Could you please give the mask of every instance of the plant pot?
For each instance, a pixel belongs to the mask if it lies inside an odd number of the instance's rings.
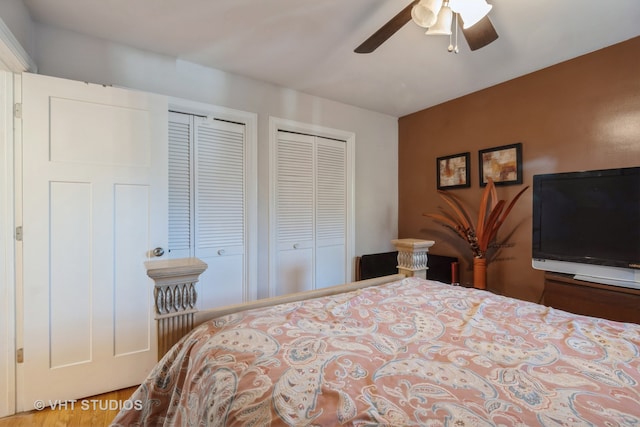
[[[481,289],[486,289],[486,258],[474,258],[473,263],[473,284],[474,288]]]

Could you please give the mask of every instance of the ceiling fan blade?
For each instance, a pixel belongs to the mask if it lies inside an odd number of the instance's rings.
[[[487,15],[474,25],[467,29],[462,28],[463,33],[471,51],[479,49],[491,43],[497,39],[498,35],[492,23]]]
[[[411,20],[411,9],[420,0],[414,0],[406,7],[354,50],[355,53],[371,53],[381,45],[407,23]]]

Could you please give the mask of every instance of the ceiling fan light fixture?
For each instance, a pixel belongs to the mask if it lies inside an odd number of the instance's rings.
[[[411,10],[411,16],[413,21],[419,26],[426,28],[428,28],[435,24],[438,18],[438,14],[442,6],[442,0],[420,0]]]
[[[428,35],[452,35],[452,30],[453,12],[448,5],[444,5],[440,10],[438,14],[436,23],[427,29],[426,33]]]
[[[461,16],[463,23],[463,28],[467,29],[474,25],[487,15],[492,8],[492,5],[488,4],[485,0],[450,0],[450,7]]]
[[[461,24],[456,16],[461,9],[465,15],[464,23],[468,28],[473,21],[468,13],[466,6],[475,4],[481,10],[480,19],[471,29],[465,28],[462,32],[470,50],[474,51],[488,45],[498,39],[498,35],[487,14],[492,8],[485,0],[413,0],[354,50],[357,54],[371,53],[387,40],[408,22],[413,20],[416,25],[423,26],[427,28],[434,27],[427,34],[438,34],[438,28],[443,28],[443,34],[449,34],[449,46],[448,51],[458,53],[457,45],[458,31]],[[445,10],[440,13],[443,8],[450,8],[452,13],[451,26],[448,25],[448,19],[449,11]],[[437,23],[438,15],[442,15],[441,23]]]

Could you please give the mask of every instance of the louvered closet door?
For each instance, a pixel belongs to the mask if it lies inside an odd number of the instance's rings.
[[[173,258],[181,258],[194,256],[193,241],[192,237],[194,233],[193,220],[193,183],[192,164],[193,130],[193,115],[169,112],[169,145],[168,174],[169,188],[168,192],[169,202],[169,212],[168,257]]]
[[[276,151],[276,192],[275,196],[277,252],[275,294],[280,295],[288,293],[313,289],[314,269],[314,150],[315,137],[284,132],[278,132]]]
[[[202,309],[243,302],[245,261],[245,174],[244,165],[245,129],[243,125],[195,117],[195,256],[208,263],[208,269],[201,277],[198,307]]]
[[[315,279],[315,288],[321,288],[346,282],[346,142],[316,137],[316,216],[315,239],[316,252]]]
[[[278,132],[276,151],[275,220],[277,247],[276,274],[273,292],[277,295],[336,285],[347,281],[346,236],[347,211],[346,178],[346,142],[287,132]]]

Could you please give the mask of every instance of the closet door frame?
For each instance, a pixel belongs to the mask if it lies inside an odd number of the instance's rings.
[[[169,107],[170,111],[203,116],[212,116],[217,119],[244,124],[246,133],[245,158],[245,177],[246,183],[245,210],[245,254],[246,258],[245,267],[246,282],[243,291],[243,302],[255,301],[258,296],[258,205],[257,186],[258,182],[257,167],[258,162],[257,139],[258,118],[257,114],[199,102],[178,98],[169,98]]]
[[[279,131],[299,133],[325,138],[346,141],[346,226],[345,230],[346,256],[345,262],[346,282],[353,280],[353,265],[355,242],[355,150],[356,136],[354,132],[270,116],[269,121],[269,189],[270,193],[269,202],[269,253],[268,296],[271,297],[275,296],[277,269],[276,209],[275,201],[276,189],[276,150]]]

